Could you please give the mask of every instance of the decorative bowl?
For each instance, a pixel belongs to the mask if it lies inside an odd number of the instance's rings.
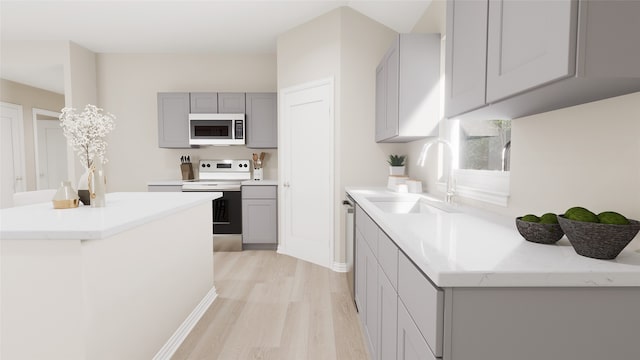
[[[516,226],[520,234],[528,241],[543,244],[553,244],[560,240],[563,237],[564,233],[559,224],[551,224],[541,223],[522,221],[520,216],[516,220]]]
[[[559,214],[558,219],[559,223],[576,252],[580,255],[591,258],[608,260],[616,258],[620,253],[633,239],[640,230],[640,221],[629,219],[630,224],[624,225],[607,224],[577,221],[568,219]]]

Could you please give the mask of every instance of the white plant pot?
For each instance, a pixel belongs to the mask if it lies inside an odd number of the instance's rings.
[[[405,166],[391,166],[389,167],[390,175],[395,176],[404,176],[405,172]]]

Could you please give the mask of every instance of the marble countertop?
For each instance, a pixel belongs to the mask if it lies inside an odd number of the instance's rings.
[[[263,180],[247,180],[242,182],[241,185],[245,186],[248,185],[252,185],[273,186],[277,186],[279,181],[275,180],[265,179]]]
[[[82,206],[72,209],[54,209],[51,202],[4,209],[0,210],[0,239],[76,239],[84,240],[105,238],[149,222],[223,196],[221,192],[122,192],[106,194],[106,206],[102,208],[92,208],[88,206]]]
[[[181,186],[184,181],[182,180],[155,180],[157,181],[151,181],[147,182],[147,186]],[[246,180],[241,183],[241,185],[254,185],[273,186],[277,186],[279,181],[272,179],[265,179],[256,181],[252,179],[250,180]]]
[[[383,197],[425,197],[424,194],[398,194],[382,188],[358,188],[352,187],[345,190],[415,264],[439,287],[545,287],[640,286],[640,250],[633,250],[628,247],[614,260],[598,260],[577,255],[565,236],[555,245],[545,245],[528,242],[517,231],[514,218],[483,213],[474,209],[457,206],[452,213],[440,211],[430,214],[395,214],[384,211],[371,201]]]
[[[182,186],[184,181],[182,180],[157,180],[155,181],[150,181],[146,184],[149,186]]]

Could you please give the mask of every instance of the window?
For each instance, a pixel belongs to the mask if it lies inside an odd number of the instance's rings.
[[[511,120],[462,120],[450,119],[450,138],[453,149],[457,149],[458,157],[454,172],[457,196],[465,197],[506,207],[509,194],[509,181],[511,137]]]

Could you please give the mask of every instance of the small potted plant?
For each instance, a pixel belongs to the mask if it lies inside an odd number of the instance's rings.
[[[393,155],[389,155],[388,162],[390,166],[389,168],[390,174],[390,175],[395,176],[403,176],[405,173],[405,167],[404,162],[405,164],[406,155],[395,155],[391,154]]]

